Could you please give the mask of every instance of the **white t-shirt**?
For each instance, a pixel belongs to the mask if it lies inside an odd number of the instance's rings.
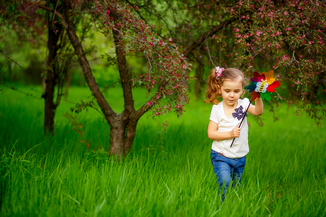
[[[233,138],[224,140],[217,141],[213,141],[212,148],[215,151],[221,153],[225,156],[229,158],[238,158],[243,157],[249,152],[248,139],[248,127],[247,118],[246,116],[241,125],[240,136],[234,140],[232,147],[230,147],[232,142]],[[232,117],[227,117],[224,112],[222,101],[216,105],[213,105],[210,117],[209,119],[217,123],[218,127],[217,132],[225,132],[230,131],[234,128],[239,125],[241,121],[243,116],[240,112],[245,112],[249,104],[249,98],[239,99],[236,111],[238,111],[234,118],[232,114]],[[239,109],[241,105],[243,107]]]

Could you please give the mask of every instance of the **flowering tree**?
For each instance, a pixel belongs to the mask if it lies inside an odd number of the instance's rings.
[[[325,44],[326,24],[326,3],[322,1],[295,0],[283,1],[270,0],[264,1],[255,0],[219,1],[202,1],[194,2],[186,0],[173,2],[169,1],[160,1],[159,8],[155,2],[150,0],[140,2],[131,0],[126,1],[135,8],[148,25],[156,23],[156,31],[160,32],[163,38],[172,38],[188,58],[199,65],[207,65],[211,68],[217,65],[224,67],[240,67],[250,78],[252,72],[256,70],[274,70],[278,78],[283,80],[287,85],[287,90],[276,98],[286,99],[290,106],[294,101],[318,122],[326,114],[322,106],[325,102],[320,97],[325,94],[325,62],[326,48]],[[199,47],[196,42],[200,43]]]
[[[85,79],[105,118],[110,126],[110,155],[115,155],[119,159],[129,153],[135,134],[137,122],[144,113],[152,109],[154,115],[160,115],[173,110],[178,113],[182,113],[183,105],[179,103],[180,96],[183,96],[187,101],[186,92],[186,86],[181,83],[181,79],[187,79],[187,73],[190,69],[190,65],[185,59],[184,55],[178,51],[173,44],[160,38],[152,31],[150,27],[138,18],[133,11],[133,8],[125,5],[117,1],[95,1],[87,6],[91,13],[96,19],[96,23],[98,28],[101,32],[109,37],[113,37],[124,99],[124,108],[123,112],[119,114],[114,111],[105,99],[96,82],[82,46],[72,23],[75,12],[80,6],[81,2],[77,1],[67,1],[63,3],[67,9],[64,13],[60,13],[52,7],[45,5],[40,2],[34,5],[40,8],[50,12],[61,19],[59,20],[66,30],[82,68]],[[136,77],[128,70],[126,56],[128,53],[145,56],[148,60],[151,69],[140,77]],[[148,89],[149,95],[149,99],[140,109],[136,110],[134,104],[132,92],[133,83],[137,81],[140,82]]]

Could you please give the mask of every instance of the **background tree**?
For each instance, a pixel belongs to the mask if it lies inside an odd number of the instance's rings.
[[[24,41],[20,43],[28,43],[28,41],[37,42],[34,46],[40,48],[43,43],[47,43],[47,58],[45,66],[41,64],[35,64],[35,57],[34,55],[31,65],[26,69],[26,73],[32,72],[31,74],[35,80],[43,75],[43,91],[42,98],[44,98],[44,134],[48,133],[53,134],[54,130],[54,120],[56,109],[60,103],[63,92],[64,85],[67,75],[69,66],[73,62],[72,49],[65,31],[57,17],[47,11],[37,10],[38,8],[33,1],[6,1],[1,4],[2,19],[8,22],[8,26]],[[64,5],[61,1],[51,0],[42,2],[60,12],[64,11]],[[85,32],[90,29],[88,25],[83,25],[83,30],[81,36],[81,40],[83,40],[85,36]],[[75,25],[80,21],[80,15],[73,24]],[[40,39],[47,35],[47,42]],[[82,12],[81,7],[79,9],[79,16]],[[56,95],[55,92],[56,87],[57,88]]]
[[[260,71],[274,69],[279,78],[287,85],[286,90],[278,98],[287,99],[290,106],[295,99],[299,107],[304,109],[318,122],[325,114],[322,104],[324,99],[320,99],[325,91],[325,31],[326,23],[324,15],[326,9],[325,2],[317,1],[248,1],[244,0],[236,1],[201,1],[197,2],[189,1],[138,1],[126,0],[129,4],[138,9],[137,11],[145,22],[149,25],[156,25],[155,29],[164,38],[172,38],[192,63],[199,66],[203,63],[211,68],[217,65],[228,67],[234,66],[242,69],[249,76],[255,70]],[[223,28],[216,28],[221,24]]]

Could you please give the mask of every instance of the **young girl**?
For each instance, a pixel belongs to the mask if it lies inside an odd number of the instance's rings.
[[[211,113],[208,128],[208,138],[214,140],[212,146],[211,155],[211,159],[215,175],[217,176],[220,192],[223,188],[222,201],[224,201],[226,191],[230,185],[232,179],[234,183],[240,183],[246,160],[246,156],[249,151],[248,140],[248,129],[247,118],[245,117],[239,129],[239,125],[246,110],[248,107],[248,112],[254,115],[261,115],[263,112],[263,103],[260,97],[255,100],[255,105],[249,105],[249,98],[240,99],[244,88],[244,75],[240,70],[233,68],[229,68],[225,69],[217,67],[211,70],[208,82],[206,95],[207,101],[214,103]],[[215,97],[220,97],[224,100],[220,103]],[[231,148],[230,146],[234,138],[234,141]]]

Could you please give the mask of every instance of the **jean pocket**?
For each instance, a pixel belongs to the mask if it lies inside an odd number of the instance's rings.
[[[245,156],[241,158],[239,162],[239,164],[244,165],[246,164],[246,156]]]

